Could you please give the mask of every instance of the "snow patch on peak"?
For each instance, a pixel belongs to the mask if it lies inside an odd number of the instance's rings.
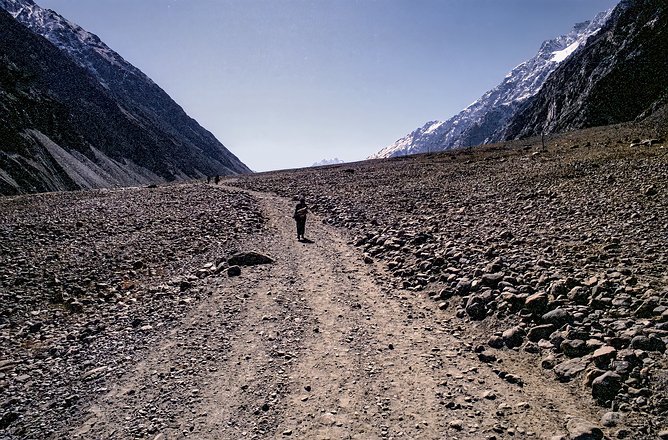
[[[101,41],[99,37],[87,31],[75,23],[68,20],[52,10],[40,7],[31,0],[0,0],[0,7],[6,10],[18,21],[35,33],[45,38],[69,55],[72,59],[99,79],[101,83],[105,83],[98,71],[101,68],[107,68],[103,64],[108,64],[128,74],[136,76],[149,83],[153,83],[146,75],[125,60],[118,54]]]
[[[335,159],[324,159],[318,162],[313,163],[311,166],[314,167],[332,165],[340,164],[345,163],[344,161],[337,158],[333,158]]]
[[[414,131],[369,157],[369,159],[392,157],[447,149],[492,142],[496,131],[516,110],[520,103],[536,95],[546,80],[555,69],[586,43],[587,39],[599,31],[611,15],[612,9],[597,15],[593,20],[576,24],[569,33],[544,42],[534,57],[520,64],[507,74],[501,83],[456,115],[446,121],[433,121]]]
[[[559,63],[563,61],[575,51],[579,47],[581,43],[580,41],[576,41],[566,48],[562,50],[554,52],[552,57],[550,61]]]

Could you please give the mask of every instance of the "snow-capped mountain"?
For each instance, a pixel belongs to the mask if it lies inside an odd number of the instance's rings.
[[[20,22],[37,34],[46,38],[58,47],[66,52],[83,67],[90,71],[102,82],[106,81],[106,75],[98,70],[107,70],[111,65],[120,70],[123,74],[136,76],[143,81],[152,82],[146,75],[126,61],[122,57],[107,46],[95,35],[85,30],[78,25],[73,23],[51,10],[40,7],[31,0],[0,0],[0,7],[6,10]]]
[[[576,24],[569,33],[543,43],[536,56],[514,68],[497,87],[487,92],[479,99],[458,114],[446,121],[433,121],[428,123],[369,157],[368,159],[393,157],[487,143],[495,140],[494,135],[512,116],[522,102],[535,95],[552,72],[565,60],[586,42],[589,37],[597,33],[610,16],[611,10],[597,15],[593,20]]]
[[[335,159],[324,159],[318,162],[313,163],[311,166],[314,167],[332,165],[340,164],[345,163],[344,161],[337,158],[333,158]]]
[[[576,52],[555,70],[537,94],[523,104],[503,130],[501,139],[512,139],[536,136],[542,133],[556,133],[646,119],[651,116],[659,116],[658,120],[648,126],[666,127],[665,121],[661,120],[660,115],[665,110],[668,98],[668,3],[664,0],[622,0],[614,10],[603,28],[587,42],[586,46]]]
[[[10,122],[0,128],[6,135],[0,143],[0,188],[4,193],[118,186],[197,178],[205,176],[247,173],[251,170],[220,143],[214,136],[195,121],[157,85],[95,36],[51,10],[42,8],[31,0],[0,0],[3,63],[0,73],[23,81],[0,84],[0,120]],[[20,100],[24,101],[25,109],[16,106]]]

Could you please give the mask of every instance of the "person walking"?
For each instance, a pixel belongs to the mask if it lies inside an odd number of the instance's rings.
[[[295,219],[297,228],[297,239],[300,241],[304,240],[305,226],[308,208],[305,202],[305,198],[301,195],[299,202],[296,206],[295,211],[293,218]]]

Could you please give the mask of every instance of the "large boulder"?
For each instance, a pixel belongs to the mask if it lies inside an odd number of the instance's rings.
[[[235,254],[227,260],[230,266],[250,266],[266,264],[270,264],[275,263],[273,259],[265,255],[256,252],[250,251],[252,252],[243,252]]]

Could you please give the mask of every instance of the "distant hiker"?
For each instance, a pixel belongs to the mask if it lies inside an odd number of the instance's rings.
[[[214,179],[214,183],[217,185],[219,183],[220,179],[219,175],[216,175]]]
[[[305,199],[302,195],[299,200],[299,204],[296,205],[294,216],[293,216],[296,222],[297,230],[297,237],[299,241],[304,240],[305,226],[308,208],[305,202]]]
[[[211,179],[211,177],[209,176],[207,176],[207,184],[209,184]]]

